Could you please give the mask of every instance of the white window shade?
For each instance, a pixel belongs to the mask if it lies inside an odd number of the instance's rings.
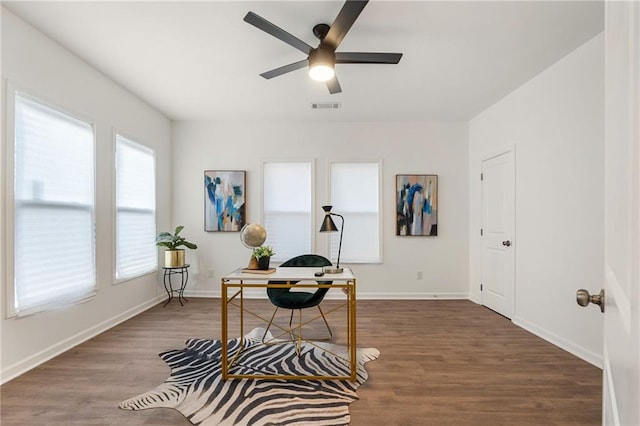
[[[125,137],[117,134],[116,139],[116,279],[120,280],[132,278],[157,270],[157,249],[155,245],[155,236],[156,232],[155,213],[156,194],[155,187],[155,156],[152,150]]]
[[[333,207],[332,212],[342,215],[344,219],[344,229],[340,263],[376,263],[381,261],[380,228],[380,212],[379,163],[332,163],[330,171],[331,183],[331,203]],[[335,232],[330,235],[330,257],[333,262],[337,261],[340,232]],[[339,230],[342,222],[339,218],[334,217],[334,221]]]
[[[263,162],[263,225],[267,231],[267,239],[265,244],[272,246],[276,253],[272,259],[276,261],[283,261],[298,255],[312,252],[312,219],[311,215],[312,203],[312,162]]]
[[[92,125],[48,106],[32,98],[15,93],[14,196],[15,221],[14,227],[14,298],[11,311],[19,315],[24,315],[42,310],[53,309],[83,300],[94,294],[96,289],[94,194],[95,181],[94,160],[94,135]]]

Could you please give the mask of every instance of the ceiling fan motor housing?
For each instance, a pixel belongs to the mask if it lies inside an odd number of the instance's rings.
[[[309,66],[312,67],[315,65],[327,65],[333,67],[335,63],[335,52],[331,48],[327,47],[319,46],[320,47],[311,50],[309,54]]]

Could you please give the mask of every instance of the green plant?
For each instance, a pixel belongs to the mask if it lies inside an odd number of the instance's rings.
[[[197,245],[188,241],[183,237],[179,236],[180,232],[185,228],[181,225],[176,228],[173,234],[166,232],[162,232],[157,235],[156,240],[156,245],[159,247],[164,247],[170,250],[175,250],[182,246],[184,246],[190,249],[197,249]]]
[[[260,259],[262,257],[270,257],[274,255],[275,255],[275,253],[272,248],[271,246],[261,246],[253,249],[253,254],[252,254],[256,259]]]

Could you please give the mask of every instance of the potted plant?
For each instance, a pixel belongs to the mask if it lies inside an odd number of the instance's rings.
[[[156,245],[159,247],[166,247],[164,264],[166,268],[183,267],[185,264],[185,250],[178,248],[184,246],[190,249],[197,249],[197,245],[188,241],[183,237],[178,235],[185,227],[181,225],[176,228],[173,234],[166,232],[159,233],[156,238]]]
[[[265,270],[269,269],[270,257],[276,255],[271,246],[260,246],[254,248],[252,253],[252,257],[256,259],[259,270]]]

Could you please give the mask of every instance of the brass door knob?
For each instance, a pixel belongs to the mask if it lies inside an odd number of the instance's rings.
[[[595,295],[590,295],[588,291],[584,289],[579,289],[576,293],[576,300],[578,304],[583,307],[589,306],[589,302],[600,306],[601,313],[605,311],[605,296],[604,291],[602,288],[599,294]]]

